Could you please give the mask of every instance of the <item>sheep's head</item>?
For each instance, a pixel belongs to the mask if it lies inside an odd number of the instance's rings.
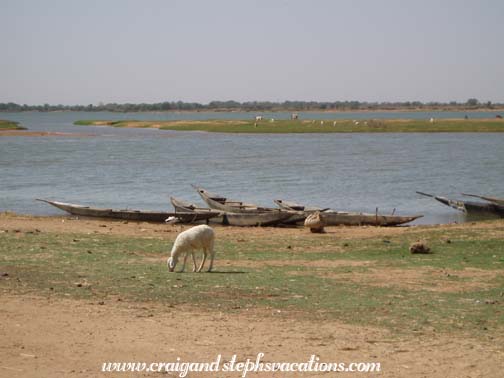
[[[170,272],[174,272],[174,270],[178,261],[177,257],[169,257],[168,262],[167,260],[167,265]]]

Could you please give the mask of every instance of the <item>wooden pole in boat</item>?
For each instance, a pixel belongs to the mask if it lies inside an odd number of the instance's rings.
[[[421,195],[433,198],[435,198],[435,196],[430,194],[418,191],[416,191],[416,193]]]

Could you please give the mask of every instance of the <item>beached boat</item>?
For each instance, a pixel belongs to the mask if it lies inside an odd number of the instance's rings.
[[[49,204],[57,208],[77,216],[119,219],[131,221],[161,222],[165,222],[167,218],[172,217],[176,218],[181,223],[192,223],[200,221],[205,221],[219,215],[219,212],[213,211],[205,213],[193,212],[163,212],[153,211],[133,210],[127,209],[123,210],[119,210],[103,208],[95,208],[93,207],[55,201],[51,201],[43,199],[36,199]]]
[[[422,215],[410,216],[387,215],[352,212],[343,212],[315,207],[307,207],[293,202],[281,200],[275,200],[274,202],[283,209],[299,210],[309,214],[315,211],[321,211],[321,216],[327,226],[337,226],[341,225],[352,226],[368,225],[381,226],[395,226],[411,222],[423,216]]]
[[[325,212],[321,212],[321,216],[327,226],[337,226],[341,225],[352,226],[361,226],[365,225],[378,226],[395,226],[408,223],[422,217],[423,215],[408,216],[388,215],[366,213],[350,212],[342,212],[331,210]]]
[[[453,200],[443,197],[417,191],[418,194],[429,197],[433,198],[439,202],[445,205],[453,208],[457,210],[465,213],[471,216],[484,217],[497,217],[504,218],[504,206],[493,203],[485,203],[481,202],[465,201]]]
[[[170,201],[176,212],[190,212],[194,211],[209,212],[216,211],[211,209],[207,208],[200,207],[190,202],[175,198],[176,197],[170,197]]]
[[[219,216],[211,218],[209,222],[242,227],[253,226],[275,226],[285,222],[295,215],[291,212],[277,211],[257,212],[239,213],[223,211],[219,211]],[[171,197],[170,199],[172,204],[177,212],[181,211],[185,213],[189,212],[202,213],[202,214],[215,211],[211,209],[199,207],[191,203]]]
[[[306,206],[295,202],[278,199],[273,202],[280,208],[285,210],[296,211],[306,211],[310,212],[319,211],[324,211],[329,209],[323,209],[318,207]]]
[[[247,203],[240,201],[236,200],[232,200],[226,197],[216,194],[210,192],[202,188],[193,186],[206,204],[212,209],[219,210],[227,212],[240,213],[246,213],[250,212],[254,213],[261,212],[280,211],[277,209],[263,207],[253,204]]]
[[[471,194],[462,193],[462,195],[472,197],[483,199],[483,200],[494,203],[498,205],[504,206],[504,200],[503,198],[499,198],[493,197],[483,196]]]

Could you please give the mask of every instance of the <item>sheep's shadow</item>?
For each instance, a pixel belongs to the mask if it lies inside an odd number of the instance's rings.
[[[209,272],[208,271],[204,271],[197,273],[199,274],[203,273],[216,274],[246,274],[251,272],[241,271],[217,271],[213,270]],[[182,271],[184,272],[178,271],[176,271],[172,273],[175,273],[180,274],[191,273],[195,273],[197,272]]]

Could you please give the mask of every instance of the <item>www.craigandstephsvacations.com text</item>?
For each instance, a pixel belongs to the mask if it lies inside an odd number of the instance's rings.
[[[169,362],[103,362],[101,372],[167,372],[178,373],[178,376],[182,378],[187,376],[189,372],[235,372],[243,378],[245,378],[249,372],[277,372],[294,373],[317,372],[351,372],[368,373],[381,371],[381,364],[378,362],[322,362],[317,355],[311,355],[309,359],[303,362],[269,362],[264,361],[265,353],[258,353],[255,359],[247,359],[239,362],[237,355],[233,355],[230,359],[225,361],[220,353],[212,362],[195,362],[183,361],[178,356],[175,361]]]

